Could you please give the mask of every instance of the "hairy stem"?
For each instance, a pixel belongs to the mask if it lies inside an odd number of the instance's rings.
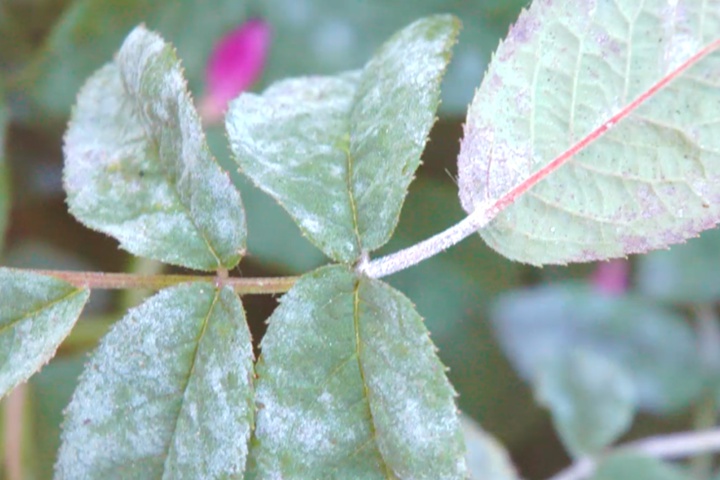
[[[182,283],[204,281],[208,281],[220,286],[230,286],[239,294],[271,294],[287,292],[299,277],[244,278],[203,275],[140,275],[120,273],[87,272],[40,270],[26,270],[34,273],[51,276],[68,282],[80,288],[101,289],[148,289],[157,290]]]
[[[435,255],[458,243],[479,229],[487,225],[494,217],[541,181],[568,162],[577,154],[606,133],[619,122],[627,117],[640,106],[670,84],[675,79],[702,59],[720,48],[720,38],[704,47],[629,103],[607,120],[558,156],[497,199],[491,199],[475,207],[474,212],[452,227],[420,243],[390,255],[368,262],[361,262],[358,267],[358,271],[372,278],[380,278],[403,270]]]
[[[663,459],[675,459],[711,453],[720,452],[720,428],[711,430],[687,432],[647,438],[619,446],[607,453],[630,452]],[[548,480],[581,480],[589,477],[595,472],[599,458],[588,458],[579,460],[567,469],[553,476]]]

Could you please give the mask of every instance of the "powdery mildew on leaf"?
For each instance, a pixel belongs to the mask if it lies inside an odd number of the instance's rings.
[[[469,109],[459,160],[460,199],[465,210],[471,213],[477,206],[496,201],[613,116],[705,46],[718,39],[720,28],[720,0],[637,1],[633,0],[589,1],[582,4],[536,0],[528,11],[523,12],[496,53],[483,82]],[[720,55],[716,51],[701,60],[632,113],[500,213],[492,223],[480,232],[488,244],[509,258],[533,264],[562,263],[617,257],[679,243],[720,221],[720,108]]]
[[[0,267],[0,297],[3,301],[0,305],[0,398],[17,385],[26,380],[53,357],[57,348],[72,329],[89,297],[89,290],[77,288],[63,281],[50,277]]]
[[[219,290],[207,283],[193,283],[165,289],[132,311],[107,334],[85,370],[67,411],[56,470],[57,479],[98,478],[242,478],[246,460],[253,416],[252,390],[253,358],[250,336],[240,300],[228,286]]]
[[[418,166],[439,103],[440,85],[460,23],[450,15],[432,17],[418,21],[398,33],[381,48],[361,72],[348,73],[334,77],[313,77],[283,81],[270,88],[262,95],[244,94],[231,104],[227,124],[233,152],[243,172],[285,207],[308,238],[334,260],[349,263],[356,261],[363,251],[371,251],[385,244],[395,228],[408,187]]]
[[[113,236],[121,242],[121,246],[132,253],[195,269],[212,270],[222,267],[231,268],[237,264],[245,247],[245,217],[240,195],[214,160],[206,144],[200,121],[188,93],[179,63],[172,48],[155,34],[139,26],[128,37],[113,63],[104,67],[91,77],[80,92],[65,140],[66,161],[64,179],[71,213],[88,226]]]
[[[269,328],[262,345],[263,354],[259,363],[256,400],[259,407],[253,452],[259,478],[371,478],[456,479],[465,478],[464,448],[451,388],[421,319],[410,302],[397,291],[377,280],[359,279],[346,267],[333,266],[322,268],[303,277],[283,299],[280,306],[269,320]]]

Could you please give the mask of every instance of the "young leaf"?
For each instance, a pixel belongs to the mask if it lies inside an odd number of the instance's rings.
[[[180,65],[172,48],[157,35],[139,26],[129,35],[113,63],[104,67],[91,77],[80,93],[65,140],[65,186],[71,213],[88,226],[113,236],[131,253],[194,269],[210,270],[235,267],[245,247],[245,217],[240,197],[227,176],[216,163],[207,146],[200,122],[186,88]]]
[[[651,302],[636,297],[611,297],[600,295],[595,291],[581,286],[553,285],[539,288],[518,291],[502,296],[493,308],[492,320],[502,346],[522,376],[535,382],[543,364],[563,358],[564,352],[574,348],[586,349],[611,360],[633,379],[640,408],[654,412],[668,412],[687,406],[701,391],[707,380],[705,370],[698,355],[696,337],[682,317]]]
[[[0,398],[18,384],[26,380],[52,358],[57,348],[75,324],[89,296],[89,290],[77,288],[63,281],[50,277],[4,268],[0,268],[0,315]]]
[[[258,414],[253,452],[260,478],[464,478],[465,469],[462,435],[458,422],[452,391],[420,317],[406,298],[382,282],[365,278],[358,279],[347,267],[332,266],[322,268],[304,276],[283,299],[280,306],[269,320],[269,328],[262,344],[263,353],[258,366],[257,396]]]
[[[576,457],[596,454],[612,443],[631,426],[635,411],[636,403],[635,385],[625,370],[611,360],[588,349],[577,348],[541,366],[536,383],[536,396],[539,402],[550,408],[556,429],[569,452]]]
[[[509,258],[533,264],[562,263],[608,258],[647,251],[683,241],[720,221],[720,139],[716,104],[720,99],[720,54],[713,52],[720,47],[720,1],[637,2],[633,0],[597,2],[580,7],[574,3],[537,0],[518,20],[498,50],[469,109],[459,160],[460,197],[465,210],[501,211],[480,234],[488,244]]]
[[[83,375],[68,408],[56,470],[56,479],[117,477],[145,479],[156,478],[215,478],[240,477],[244,469],[253,417],[252,388],[253,365],[251,341],[240,300],[230,288],[217,289],[208,283],[193,283],[165,289],[132,311],[106,335]]]
[[[394,36],[381,48],[360,73],[355,72],[333,77],[295,79],[278,83],[262,95],[244,94],[231,104],[226,121],[233,151],[242,171],[285,207],[311,241],[333,259],[348,263],[356,261],[363,251],[371,251],[385,244],[395,228],[407,189],[417,167],[439,103],[440,82],[459,28],[459,22],[453,17],[446,15],[431,17],[415,22]]]
[[[591,480],[689,480],[694,477],[684,472],[680,469],[672,465],[653,458],[632,453],[617,453],[602,460],[599,464],[596,472],[591,478]]]

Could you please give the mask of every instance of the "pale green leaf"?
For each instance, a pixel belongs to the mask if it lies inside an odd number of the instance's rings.
[[[219,290],[209,283],[192,283],[166,289],[131,311],[104,338],[82,376],[78,387],[68,408],[56,470],[57,479],[98,478],[132,478],[145,479],[168,478],[240,478],[244,469],[253,417],[252,388],[252,346],[242,306],[236,294],[228,286]]]
[[[623,256],[675,244],[715,225],[720,219],[720,155],[719,114],[720,88],[720,53],[712,53],[698,62],[616,125],[613,117],[717,38],[720,30],[720,0],[674,2],[623,0],[590,3],[581,7],[575,3],[537,0],[518,20],[496,52],[484,80],[469,109],[459,161],[460,198],[466,211],[511,203],[480,234],[490,246],[511,259],[534,264],[563,263]],[[604,125],[611,128],[558,170],[541,170],[572,145]],[[532,184],[531,176],[539,172],[543,179],[522,196],[514,188]]]
[[[720,300],[720,283],[717,278],[720,267],[720,229],[707,230],[698,238],[681,245],[675,245],[668,250],[652,252],[638,258],[636,276],[637,288],[644,294],[659,300],[671,302],[700,304],[701,303],[714,303]]]
[[[596,472],[591,478],[591,480],[690,480],[692,477],[677,467],[653,458],[632,453],[617,453],[602,460],[599,464]]]
[[[562,359],[565,353],[575,348],[586,349],[611,360],[633,379],[639,406],[648,412],[669,412],[685,407],[696,398],[706,384],[706,373],[697,350],[697,338],[682,316],[644,299],[631,296],[609,297],[584,286],[564,285],[552,285],[532,289],[520,290],[504,295],[493,305],[492,320],[502,346],[521,375],[532,381],[537,378],[544,364]]]
[[[486,432],[471,418],[463,414],[460,418],[464,434],[465,443],[467,448],[466,459],[471,480],[518,480],[518,476],[507,452],[499,442],[491,435]]]
[[[242,171],[285,207],[311,241],[335,260],[348,263],[356,261],[363,251],[371,251],[385,244],[395,228],[406,192],[417,168],[439,103],[440,82],[459,28],[456,18],[445,15],[420,20],[401,31],[384,44],[360,73],[355,72],[333,77],[314,77],[284,81],[268,89],[263,95],[245,94],[231,104],[226,122],[233,151]]]
[[[198,115],[187,92],[180,65],[171,46],[155,34],[139,26],[128,37],[113,63],[104,67],[92,76],[80,93],[65,140],[65,186],[71,213],[88,226],[113,236],[131,253],[194,269],[210,270],[235,267],[245,247],[245,217],[239,194],[215,161],[207,146]]]
[[[444,368],[437,358],[423,323],[410,302],[398,292],[380,281],[357,277],[346,267],[333,266],[322,268],[304,276],[283,299],[280,306],[269,320],[269,328],[263,340],[261,361],[258,365],[257,397],[258,414],[253,453],[257,463],[258,478],[414,478],[418,479],[463,478],[466,470],[462,437],[453,400],[453,391],[444,375]]]
[[[4,395],[18,384],[26,380],[53,357],[57,348],[75,324],[89,296],[89,290],[77,288],[63,281],[51,277],[4,268],[0,268],[0,366],[0,397]]]
[[[554,424],[563,442],[570,453],[575,457],[596,454],[612,443],[631,426],[636,406],[636,393],[633,381],[626,371],[613,361],[588,349],[576,348],[541,366],[536,381],[536,398],[551,411]]]

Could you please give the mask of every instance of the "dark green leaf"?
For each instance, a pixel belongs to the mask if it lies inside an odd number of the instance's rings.
[[[210,270],[235,267],[245,247],[245,217],[239,194],[226,175],[216,163],[207,146],[198,115],[187,92],[180,65],[171,46],[155,34],[139,26],[125,41],[114,63],[105,66],[92,77],[81,91],[66,138],[65,186],[71,213],[88,226],[113,236],[131,253],[195,269]]]
[[[251,340],[240,301],[230,288],[217,289],[210,284],[194,283],[170,288],[162,291],[128,314],[106,336],[83,374],[79,385],[68,408],[56,470],[57,479],[96,478],[238,478],[244,470],[253,417],[252,386],[253,369]]]
[[[284,81],[268,89],[263,95],[245,94],[231,104],[227,124],[233,151],[243,172],[285,207],[311,241],[333,259],[348,263],[356,261],[363,251],[372,251],[385,244],[395,228],[407,189],[417,167],[438,106],[440,83],[459,27],[456,19],[446,15],[420,20],[398,33],[381,48],[360,73],[355,72],[333,77],[314,77]]]
[[[283,299],[280,306],[269,320],[269,328],[262,344],[262,357],[258,367],[257,401],[259,407],[254,450],[259,478],[464,478],[463,444],[451,388],[444,376],[444,368],[437,358],[422,320],[405,297],[382,282],[357,277],[346,267],[333,266],[322,268],[303,277]]]
[[[246,19],[248,2],[244,0],[218,0],[209,4],[202,0],[77,0],[67,9],[46,40],[42,55],[34,72],[33,95],[46,114],[65,116],[69,112],[72,102],[85,79],[108,60],[131,29],[142,21],[150,28],[160,32],[178,48],[193,90],[199,91],[202,83],[205,63],[214,43],[226,32]]]
[[[700,392],[706,380],[705,372],[696,350],[696,337],[681,317],[644,299],[632,297],[609,297],[584,286],[552,285],[503,295],[494,307],[492,318],[501,343],[516,367],[525,378],[536,379],[542,365],[557,358],[572,348],[584,348],[612,360],[632,378],[636,389],[640,408],[656,412],[666,412],[687,406]]]
[[[89,297],[89,291],[75,287],[63,281],[50,277],[0,267],[0,398],[18,384],[26,380],[53,357],[57,348],[73,327]]]
[[[659,300],[683,303],[713,303],[720,300],[720,283],[717,278],[720,267],[720,229],[705,231],[699,238],[690,240],[687,244],[673,246],[667,251],[657,251],[638,257],[637,282],[640,292]]]
[[[550,408],[556,429],[567,449],[577,458],[598,453],[616,440],[631,426],[636,406],[636,394],[633,380],[624,369],[611,360],[588,349],[576,348],[541,365],[536,380],[536,396],[539,402]]]
[[[656,459],[631,453],[617,453],[601,461],[596,472],[591,478],[591,480],[690,480],[692,477],[676,467]]]

